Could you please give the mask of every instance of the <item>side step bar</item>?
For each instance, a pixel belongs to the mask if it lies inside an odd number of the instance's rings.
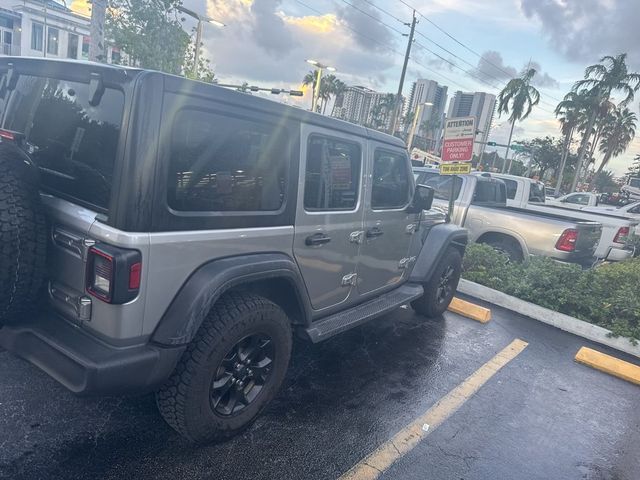
[[[405,284],[399,288],[356,306],[321,319],[313,323],[310,327],[305,330],[307,334],[313,343],[317,343],[385,314],[423,295],[423,289],[422,285],[416,284]]]

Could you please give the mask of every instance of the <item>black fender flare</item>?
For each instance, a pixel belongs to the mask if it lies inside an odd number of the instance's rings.
[[[410,281],[422,283],[426,282],[430,279],[437,264],[445,250],[451,246],[457,248],[463,256],[468,240],[468,233],[465,229],[454,224],[448,223],[434,226],[428,232],[414,266],[410,276]]]
[[[187,344],[194,338],[201,324],[217,300],[229,289],[256,281],[280,278],[286,280],[291,286],[291,293],[295,298],[303,317],[302,321],[305,325],[311,317],[311,306],[299,269],[293,259],[283,253],[264,253],[230,257],[214,260],[199,267],[187,280],[174,298],[161,319],[152,336],[152,341],[158,344],[172,346]]]

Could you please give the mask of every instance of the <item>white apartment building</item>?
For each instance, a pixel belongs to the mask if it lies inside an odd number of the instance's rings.
[[[0,0],[0,55],[7,55],[54,58],[88,60],[90,37],[90,18],[74,12],[65,6],[62,1],[48,0]],[[119,60],[119,49],[109,47],[107,53],[108,62]]]
[[[415,113],[417,111],[418,105],[426,103],[430,105],[423,105],[420,110],[420,117],[417,121],[418,128],[417,135],[426,137],[427,142],[426,146],[428,150],[435,151],[439,151],[443,128],[448,87],[439,85],[436,81],[425,79],[418,79],[412,86],[407,111]],[[426,131],[419,127],[426,123],[438,126],[435,128],[431,128]]]
[[[495,109],[496,99],[495,95],[482,92],[465,92],[457,91],[451,100],[449,105],[448,118],[472,116],[476,117],[476,130],[480,131],[476,137],[476,141],[485,143],[475,143],[473,152],[478,157],[484,148],[489,135],[492,124]]]

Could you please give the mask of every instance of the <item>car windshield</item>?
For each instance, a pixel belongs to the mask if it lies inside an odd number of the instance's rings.
[[[632,178],[629,182],[629,186],[630,186],[634,188],[640,188],[640,178]]]
[[[92,105],[90,101],[90,84],[54,78],[20,75],[14,89],[8,92],[8,98],[3,102],[2,129],[24,135],[24,149],[40,169],[43,187],[66,197],[80,201],[103,210],[108,209],[114,172],[114,166],[124,107],[124,93],[107,87],[98,105]]]

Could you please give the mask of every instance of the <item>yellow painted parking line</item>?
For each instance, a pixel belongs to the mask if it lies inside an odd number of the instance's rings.
[[[597,351],[586,347],[582,347],[575,356],[575,361],[635,384],[640,385],[640,366],[621,360],[617,358]]]
[[[488,323],[491,319],[491,310],[454,297],[448,309],[453,312],[480,322],[481,323]]]
[[[339,480],[369,480],[376,479],[389,468],[392,464],[414,448],[420,441],[444,422],[454,413],[490,379],[501,369],[520,354],[529,344],[517,338],[459,385],[452,390],[422,415],[355,465],[351,469],[341,476]]]

